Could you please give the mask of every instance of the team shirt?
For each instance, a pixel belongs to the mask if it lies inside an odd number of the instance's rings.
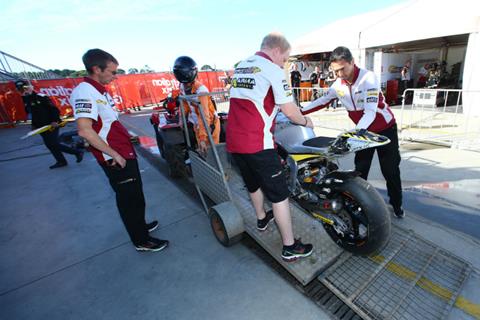
[[[102,140],[121,155],[124,159],[135,159],[136,155],[128,132],[118,119],[118,114],[115,110],[113,100],[106,90],[104,86],[90,78],[86,77],[83,82],[78,85],[73,91],[70,97],[70,103],[74,109],[74,115],[75,119],[84,118],[89,118],[93,120],[92,127]],[[91,151],[99,163],[103,163],[112,157],[91,146]]]
[[[365,69],[361,69],[354,65],[354,76],[352,84],[338,77],[335,82],[331,85],[325,95],[317,99],[302,109],[302,114],[307,114],[323,108],[330,104],[334,99],[338,99],[346,109],[350,118],[356,125],[356,129],[365,129],[377,133],[389,128],[395,124],[395,119],[393,113],[384,100],[384,97],[379,88],[379,83],[374,73]]]
[[[279,110],[278,105],[293,102],[291,90],[286,80],[284,70],[277,65],[263,52],[257,52],[256,54],[238,64],[233,75],[230,92],[230,105],[226,135],[227,150],[232,153],[250,154],[274,148],[274,140],[273,135],[275,123],[275,118]]]

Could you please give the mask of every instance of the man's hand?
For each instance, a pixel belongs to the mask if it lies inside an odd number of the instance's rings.
[[[314,125],[312,119],[309,117],[305,117],[305,118],[307,121],[305,127],[308,127],[313,129],[314,127]]]
[[[118,165],[119,166],[122,168],[125,168],[126,164],[126,160],[119,154],[118,153],[113,156],[112,166]]]
[[[207,152],[207,145],[205,141],[200,141],[198,147],[198,151],[202,156],[206,156]]]

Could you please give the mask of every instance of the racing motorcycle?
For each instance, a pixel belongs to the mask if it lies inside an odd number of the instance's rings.
[[[291,196],[306,212],[316,219],[322,222],[325,230],[337,245],[354,254],[361,255],[371,255],[381,250],[387,243],[390,237],[391,227],[390,215],[383,199],[373,186],[360,177],[358,172],[340,170],[337,159],[350,153],[365,149],[384,145],[390,142],[389,138],[364,130],[354,130],[345,132],[334,138],[316,137],[313,129],[293,124],[280,114],[277,118],[275,133],[275,140],[278,146],[278,152],[282,159]]]

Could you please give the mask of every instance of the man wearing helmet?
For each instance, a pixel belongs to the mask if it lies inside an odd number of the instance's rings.
[[[233,156],[249,192],[257,217],[257,229],[261,231],[266,230],[269,222],[275,219],[279,229],[283,243],[282,258],[286,261],[291,261],[311,255],[314,247],[310,244],[304,244],[298,239],[294,239],[289,206],[289,192],[280,159],[275,148],[273,136],[276,115],[280,109],[293,123],[313,128],[312,120],[302,115],[297,105],[293,102],[291,90],[287,83],[283,67],[288,59],[290,51],[290,45],[282,34],[271,33],[264,38],[259,52],[239,63],[235,68],[230,91],[230,108],[226,136],[226,143],[227,149]],[[273,211],[264,212],[264,195],[271,201]]]
[[[35,129],[48,125],[52,126],[53,130],[44,132],[40,134],[46,146],[50,151],[56,160],[56,163],[49,167],[50,169],[54,169],[67,166],[67,161],[62,152],[75,155],[77,163],[83,160],[83,150],[72,148],[60,143],[58,139],[59,133],[60,112],[50,99],[49,97],[43,94],[38,94],[34,91],[32,86],[25,80],[16,80],[15,85],[22,96],[27,114],[31,114],[32,127]]]
[[[183,101],[183,107],[188,120],[193,126],[197,142],[199,153],[206,154],[208,143],[208,134],[202,120],[199,108],[202,108],[203,113],[214,142],[215,144],[219,144],[220,128],[220,121],[216,113],[215,107],[210,97],[206,95],[187,101]],[[204,94],[209,92],[208,88],[197,79],[198,69],[194,60],[187,56],[181,56],[176,59],[174,63],[173,71],[176,78],[180,83],[180,94],[185,95]]]

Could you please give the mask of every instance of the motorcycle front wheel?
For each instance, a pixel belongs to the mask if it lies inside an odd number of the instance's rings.
[[[337,217],[348,227],[348,231],[344,232],[328,224],[324,223],[324,227],[326,231],[335,243],[344,249],[356,255],[361,255],[368,256],[379,252],[387,243],[390,237],[391,227],[390,215],[383,199],[375,188],[359,176],[348,180],[335,188],[336,191],[333,197],[342,202],[342,209],[337,213]]]

